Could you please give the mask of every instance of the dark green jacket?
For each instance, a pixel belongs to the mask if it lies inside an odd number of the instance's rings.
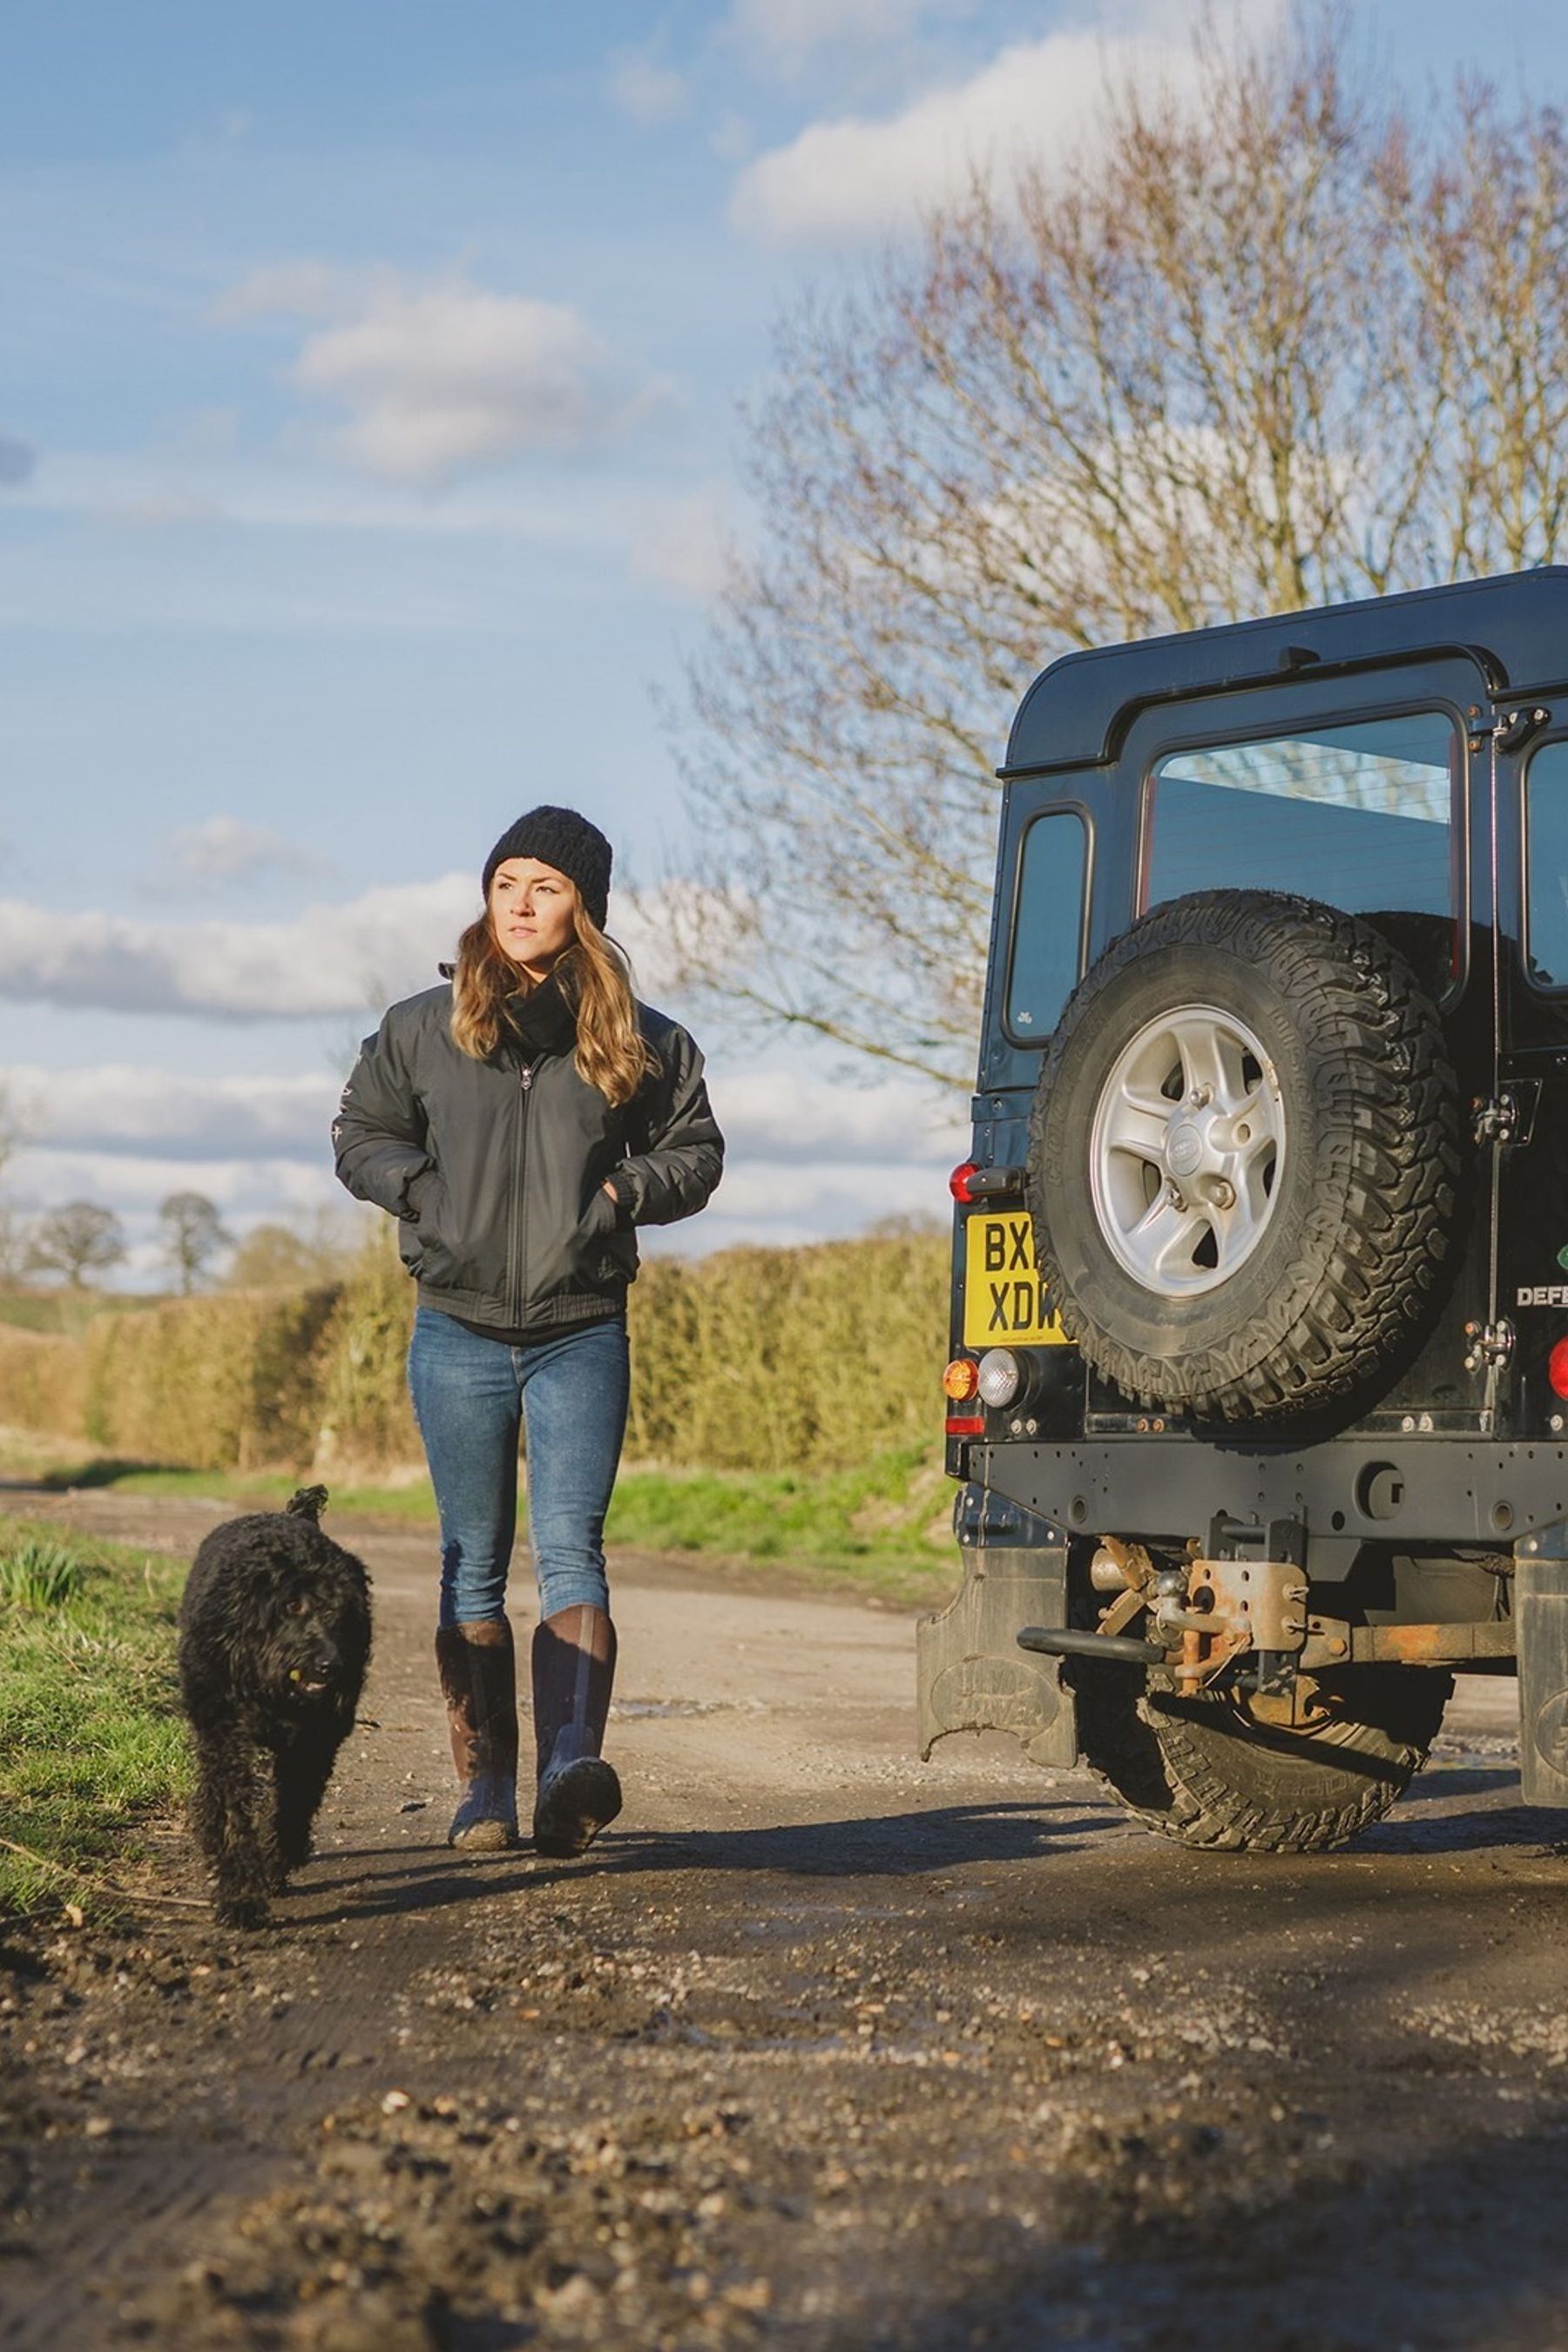
[[[507,1040],[484,1062],[463,1054],[450,1035],[451,988],[444,984],[393,1006],[363,1048],[344,1089],[332,1131],[338,1176],[350,1192],[401,1219],[400,1253],[417,1281],[420,1302],[471,1322],[508,1329],[563,1327],[599,1318],[621,1305],[638,1262],[635,1226],[671,1223],[700,1211],[721,1178],[724,1143],[709,1107],[700,1053],[684,1028],[647,1006],[637,1007],[642,1032],[661,1066],[626,1106],[615,1107],[576,1073],[570,1029],[542,1048]],[[601,1188],[612,1179],[616,1201]]]

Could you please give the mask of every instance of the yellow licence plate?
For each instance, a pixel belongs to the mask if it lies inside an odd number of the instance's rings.
[[[1047,1312],[1042,1286],[1036,1269],[1031,1220],[1026,1213],[971,1213],[967,1222],[965,1249],[965,1295],[963,1342],[966,1348],[982,1350],[990,1346],[1020,1343],[1036,1346],[1071,1345],[1054,1315]]]

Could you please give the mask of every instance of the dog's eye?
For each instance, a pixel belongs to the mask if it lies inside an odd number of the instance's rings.
[[[297,1617],[307,1614],[310,1602],[302,1596],[296,1596],[288,1602],[287,1609],[289,1615]]]

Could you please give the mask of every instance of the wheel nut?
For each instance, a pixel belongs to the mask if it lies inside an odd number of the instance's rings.
[[[1212,1192],[1212,1198],[1215,1205],[1223,1210],[1233,1208],[1237,1198],[1234,1187],[1225,1179],[1215,1181]]]

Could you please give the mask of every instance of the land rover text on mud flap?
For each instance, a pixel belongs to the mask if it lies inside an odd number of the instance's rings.
[[[1193,1846],[1300,1850],[1336,1844],[1388,1809],[1426,1756],[1457,1668],[1519,1675],[1525,1799],[1568,1805],[1568,570],[1554,568],[1066,656],[1029,688],[1008,743],[972,1160],[957,1171],[948,1438],[964,1581],[951,1607],[919,1628],[921,1749],[954,1729],[1010,1728],[1040,1763],[1087,1761],[1142,1822]]]

